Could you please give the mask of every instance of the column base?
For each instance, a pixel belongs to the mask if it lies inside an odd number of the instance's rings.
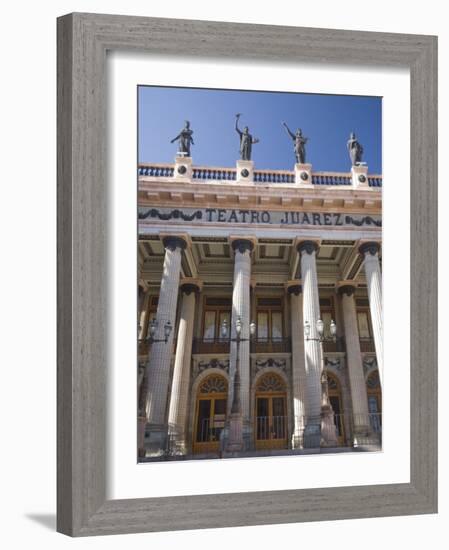
[[[154,458],[157,457],[161,457],[167,454],[168,434],[168,429],[167,425],[153,424],[150,423],[146,425],[145,431],[144,442],[145,456]]]
[[[292,436],[291,443],[291,448],[294,449],[300,449],[304,448],[304,434],[299,435],[295,434]]]
[[[244,450],[244,439],[243,420],[241,414],[235,414],[231,413],[229,420],[229,427],[227,432],[227,436],[224,449],[226,453],[235,453],[240,452]]]
[[[356,448],[372,447],[381,448],[381,440],[380,433],[376,433],[372,431],[370,426],[355,426],[353,433],[353,447]]]
[[[189,452],[188,445],[186,439],[184,430],[178,426],[173,426],[169,425],[167,445],[167,453],[169,456],[178,457],[187,455]]]
[[[304,433],[304,437],[303,444],[304,448],[315,448],[319,449],[321,445],[321,425],[317,423],[309,423],[305,428]]]

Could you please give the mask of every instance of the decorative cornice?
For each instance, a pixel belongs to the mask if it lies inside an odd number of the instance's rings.
[[[243,254],[247,251],[251,252],[254,248],[254,244],[253,241],[245,239],[237,239],[232,242],[232,249],[235,251],[239,250],[238,251]]]
[[[314,252],[318,251],[319,247],[318,243],[314,241],[306,240],[308,241],[301,241],[297,246],[297,251],[301,254],[304,250],[307,254],[311,255]]]
[[[170,249],[168,250],[175,251],[177,247],[178,248],[184,249],[187,247],[187,243],[182,237],[174,236],[165,236],[162,240],[165,249]]]
[[[344,284],[337,289],[338,294],[341,295],[346,294],[344,295],[349,296],[353,295],[356,289],[356,286],[351,284]]]
[[[370,242],[366,242],[360,245],[359,249],[359,253],[364,257],[365,255],[369,253],[370,255],[375,256],[377,252],[378,253],[380,249],[380,244],[377,242],[374,241]]]

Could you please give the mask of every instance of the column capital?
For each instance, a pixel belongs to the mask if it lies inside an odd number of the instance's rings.
[[[160,236],[165,249],[168,249],[173,251],[177,248],[181,248],[183,251],[186,247],[187,249],[188,241],[187,237],[180,235],[169,235],[165,234]]]
[[[341,281],[337,286],[337,293],[341,296],[345,295],[347,296],[351,296],[355,293],[357,286],[356,284],[350,281]]]
[[[376,241],[368,241],[360,244],[359,249],[358,249],[360,254],[364,257],[369,253],[371,256],[375,256],[380,250],[380,243]]]
[[[320,242],[315,240],[303,240],[298,242],[297,242],[296,246],[298,253],[306,252],[306,253],[310,255],[314,252],[317,252],[319,248],[320,244]]]
[[[230,237],[230,243],[233,250],[235,252],[237,251],[243,254],[247,251],[251,253],[255,246],[256,242],[256,238],[252,238]]]
[[[181,280],[180,287],[181,292],[187,294],[185,295],[190,295],[192,292],[196,294],[200,292],[201,292],[203,284],[199,279],[190,278],[186,278]]]
[[[287,281],[285,284],[285,289],[289,295],[293,294],[297,296],[302,293],[302,281],[300,280],[290,280],[292,281]]]

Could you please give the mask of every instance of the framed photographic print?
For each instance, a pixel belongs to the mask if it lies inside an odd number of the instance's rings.
[[[263,524],[436,512],[436,37],[81,14],[71,14],[58,19],[58,530],[73,536]]]

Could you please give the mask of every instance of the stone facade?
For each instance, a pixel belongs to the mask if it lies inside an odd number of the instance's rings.
[[[234,170],[227,168],[196,167],[190,158],[178,159],[174,165],[139,165],[139,283],[141,290],[139,304],[139,404],[138,443],[140,460],[316,452],[335,447],[346,449],[379,449],[381,440],[382,327],[381,274],[381,176],[370,176],[365,166],[362,174],[314,174],[311,165],[296,165],[293,171],[258,171],[252,164],[243,177],[241,162]],[[317,320],[322,319],[325,333],[319,334]],[[336,322],[336,335],[330,333],[331,320]],[[241,438],[241,445],[229,445],[234,437]],[[254,320],[254,335],[249,329]]]

